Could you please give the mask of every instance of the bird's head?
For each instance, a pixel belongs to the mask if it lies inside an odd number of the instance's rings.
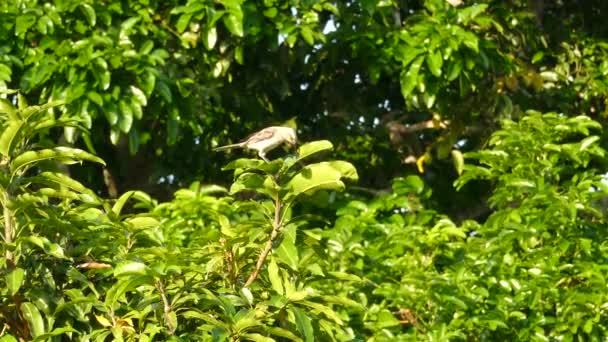
[[[298,141],[296,132],[293,128],[285,127],[282,133],[285,141],[290,147],[293,147],[297,145]]]

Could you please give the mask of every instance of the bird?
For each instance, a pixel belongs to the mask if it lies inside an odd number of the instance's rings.
[[[236,148],[244,148],[250,150],[256,150],[261,158],[268,163],[269,161],[266,157],[266,153],[280,145],[285,143],[291,147],[297,146],[297,135],[295,130],[291,127],[277,126],[271,126],[254,133],[242,141],[238,143],[217,147],[212,150],[219,151],[230,150]]]

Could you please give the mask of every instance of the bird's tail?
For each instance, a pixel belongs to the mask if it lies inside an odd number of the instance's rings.
[[[245,144],[243,143],[235,143],[237,144],[232,144],[218,147],[214,148],[213,147],[213,151],[221,151],[228,150],[236,148],[239,148],[243,146]]]

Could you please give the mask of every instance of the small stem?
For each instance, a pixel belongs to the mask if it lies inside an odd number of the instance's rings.
[[[170,335],[172,335],[175,330],[176,326],[173,326],[173,322],[168,319],[169,315],[172,310],[164,291],[164,288],[162,283],[160,279],[155,281],[155,286],[159,293],[161,297],[163,304],[163,310],[164,316],[163,314],[166,324],[170,331]]]
[[[14,228],[12,214],[8,206],[8,195],[6,192],[4,195],[4,200],[2,201],[4,221],[4,240],[7,245],[13,243],[14,232]],[[8,263],[12,265],[14,264],[14,257],[12,252],[8,248],[5,252],[5,257]]]
[[[278,197],[275,201],[275,209],[274,218],[272,224],[273,228],[270,237],[260,255],[257,260],[256,267],[246,282],[244,287],[247,287],[253,283],[257,277],[263,265],[265,260],[272,248],[274,242],[278,236],[282,227],[282,221],[281,214],[282,202]]]

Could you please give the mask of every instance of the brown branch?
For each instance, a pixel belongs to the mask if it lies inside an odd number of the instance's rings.
[[[265,260],[272,248],[274,242],[278,236],[282,227],[281,212],[282,204],[281,200],[277,198],[275,202],[275,213],[272,225],[273,227],[270,237],[260,255],[257,260],[256,267],[246,282],[244,287],[247,287],[253,283],[257,277],[263,265]]]

